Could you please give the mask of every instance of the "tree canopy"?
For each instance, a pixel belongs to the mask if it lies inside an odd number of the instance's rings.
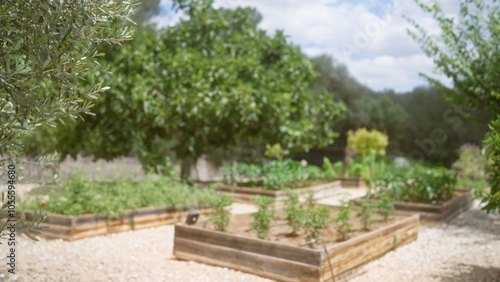
[[[154,169],[162,162],[165,147],[173,152],[178,159],[193,161],[214,148],[228,148],[243,144],[280,144],[286,149],[306,151],[313,147],[331,144],[335,135],[332,126],[345,113],[344,105],[335,102],[330,95],[322,93],[311,94],[309,90],[315,76],[312,65],[299,49],[287,42],[286,36],[279,30],[272,36],[257,27],[260,16],[253,8],[220,9],[214,8],[211,1],[181,1],[179,7],[187,17],[176,24],[154,33],[149,31],[137,31],[134,40],[108,53],[101,64],[109,69],[105,72],[99,72],[97,76],[111,83],[110,95],[102,96],[92,111],[95,115],[73,125],[72,129],[50,134],[40,133],[53,138],[55,146],[63,155],[82,153],[106,159],[137,152],[143,164]]]
[[[446,97],[455,104],[466,106],[472,109],[482,109],[492,114],[493,120],[490,124],[490,131],[485,140],[487,153],[492,165],[492,174],[490,178],[491,194],[485,198],[486,204],[485,209],[489,211],[500,209],[500,82],[500,0],[476,1],[464,0],[460,1],[460,11],[458,17],[452,18],[443,11],[437,1],[425,1],[416,0],[422,10],[433,16],[440,28],[441,34],[436,37],[429,33],[415,20],[409,20],[413,27],[410,34],[420,45],[426,54],[433,59],[438,70],[453,81],[453,87],[448,87],[437,79],[427,76],[428,80],[445,91]]]

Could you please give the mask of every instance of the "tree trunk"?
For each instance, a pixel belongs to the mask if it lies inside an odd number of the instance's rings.
[[[191,167],[193,164],[192,158],[188,157],[185,157],[181,162],[181,172],[180,176],[182,181],[186,181],[189,180],[190,177]]]

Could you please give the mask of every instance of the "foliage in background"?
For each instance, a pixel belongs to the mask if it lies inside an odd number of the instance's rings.
[[[485,140],[487,155],[492,165],[492,174],[489,179],[492,188],[490,194],[484,199],[487,204],[483,207],[488,211],[494,211],[500,208],[500,169],[499,165],[500,143],[497,136],[500,125],[500,75],[498,71],[500,64],[500,53],[498,49],[500,38],[500,17],[498,12],[500,8],[500,1],[496,0],[485,1],[481,0],[474,1],[464,0],[460,1],[459,17],[451,18],[444,12],[436,0],[430,2],[415,0],[421,9],[432,16],[439,26],[441,33],[439,37],[434,37],[413,19],[408,20],[414,28],[408,32],[417,41],[424,52],[433,59],[438,70],[453,81],[453,87],[449,88],[438,80],[429,76],[425,76],[429,81],[443,90],[447,98],[455,104],[465,106],[472,110],[481,109],[486,111],[492,115],[493,119],[490,123],[490,131]]]
[[[341,162],[335,162],[333,165],[327,157],[324,157],[323,160],[323,168],[322,166],[323,172],[323,176],[325,180],[333,180],[338,179],[341,175],[343,167],[343,163]]]
[[[269,197],[261,196],[257,196],[253,199],[258,208],[258,211],[252,214],[253,221],[252,224],[252,231],[256,232],[258,238],[263,239],[269,239],[269,237],[271,226],[271,222],[275,216],[274,211],[271,205],[274,203],[274,199]]]
[[[315,166],[304,165],[300,162],[289,159],[285,159],[283,160],[275,160],[268,162],[266,162],[260,166],[252,164],[239,163],[229,166],[224,169],[224,183],[232,185],[255,186],[262,185],[265,189],[276,190],[287,188],[297,188],[304,184],[304,182],[309,181],[320,180],[323,174],[321,169]]]
[[[354,131],[348,131],[347,147],[353,149],[358,155],[363,156],[375,155],[378,156],[385,156],[386,152],[386,148],[389,144],[389,140],[387,135],[379,131],[375,130],[368,130],[365,128],[361,128],[353,132]]]
[[[488,167],[488,161],[486,157],[482,152],[480,148],[472,144],[465,144],[460,147],[459,152],[459,157],[457,161],[452,165],[453,168],[458,170],[458,173],[461,178],[475,180],[482,180],[486,179],[486,175]]]
[[[497,210],[500,211],[500,114],[496,120],[491,123],[490,131],[487,135],[485,142],[485,151],[489,158],[492,172],[489,176],[489,182],[491,185],[491,189],[490,194],[487,195],[486,194],[482,202],[487,204],[483,207],[488,211],[493,211]]]
[[[403,170],[389,170],[375,180],[375,191],[370,191],[371,196],[381,193],[385,193],[398,201],[406,201],[424,203],[434,203],[449,200],[453,195],[457,181],[456,175],[450,172],[444,167],[431,168],[416,164],[413,164]]]
[[[272,145],[266,144],[266,150],[264,154],[267,158],[281,160],[286,156],[289,154],[289,150],[283,149],[280,144],[276,144]]]
[[[96,72],[97,77],[110,82],[111,94],[98,100],[93,110],[95,116],[77,123],[69,130],[53,132],[46,134],[54,144],[52,149],[60,151],[63,157],[67,155],[75,156],[79,153],[109,160],[121,156],[136,152],[144,166],[155,166],[156,155],[165,154],[163,146],[178,159],[183,161],[182,176],[186,178],[190,167],[200,156],[217,148],[227,149],[245,144],[257,145],[280,144],[286,150],[306,151],[314,147],[331,144],[336,135],[332,129],[333,124],[344,114],[345,108],[326,94],[311,94],[309,90],[315,74],[311,64],[298,48],[289,44],[283,32],[279,31],[271,36],[257,26],[260,16],[255,9],[238,7],[234,9],[214,8],[212,0],[197,1],[177,1],[181,11],[185,16],[175,25],[167,27],[154,33],[146,30],[137,30],[134,40],[115,49],[103,58],[102,65],[108,68],[110,72]],[[39,147],[34,142],[29,151],[36,154]]]
[[[219,201],[214,189],[189,186],[178,181],[167,177],[152,177],[144,180],[118,179],[102,182],[96,182],[77,174],[71,178],[61,183],[47,194],[48,198],[35,195],[25,199],[20,203],[21,210],[33,211],[43,209],[50,213],[69,215],[98,214],[110,218],[117,218],[129,210],[145,207],[169,207],[183,209],[194,207],[212,207]]]
[[[219,197],[215,203],[212,209],[212,213],[210,215],[210,219],[213,223],[217,231],[225,232],[227,227],[230,223],[231,213],[226,207],[230,206],[233,202],[232,198],[224,195]]]

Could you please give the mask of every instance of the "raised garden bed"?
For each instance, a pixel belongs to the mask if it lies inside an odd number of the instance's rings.
[[[282,241],[272,237],[270,241],[258,239],[252,234],[248,232],[251,219],[250,215],[243,215],[233,216],[228,233],[211,230],[211,223],[204,221],[199,221],[196,225],[188,226],[181,224],[175,226],[174,247],[174,255],[178,259],[195,261],[234,269],[281,281],[332,281],[332,272],[329,263],[337,280],[355,275],[359,267],[373,260],[398,247],[417,239],[420,216],[396,212],[392,217],[391,221],[379,226],[374,226],[372,231],[361,233],[345,242],[336,242],[335,239],[328,241],[329,237],[325,236],[326,250],[319,244],[314,248],[291,242],[282,232]],[[279,228],[279,223],[272,227]],[[237,229],[241,232],[231,232]]]
[[[461,213],[465,211],[469,210],[473,202],[473,198],[471,194],[470,190],[464,189],[459,189],[454,192],[454,197],[446,202],[435,204],[409,203],[401,202],[394,202],[395,209],[408,212],[417,213],[419,214],[422,220],[437,221],[449,222],[450,221]]]
[[[393,203],[396,210],[419,214],[422,220],[448,222],[461,213],[468,210],[472,206],[473,200],[470,190],[466,189],[457,189],[454,193],[454,197],[447,201],[441,203],[433,204],[402,202],[397,201]]]
[[[104,235],[132,230],[147,228],[168,224],[178,223],[186,220],[189,211],[185,210],[179,210],[172,208],[157,208],[147,207],[129,211],[117,219],[111,219],[93,214],[81,215],[63,215],[57,214],[51,215],[41,224],[50,228],[40,230],[42,236],[49,239],[61,239],[69,241],[77,240],[90,237]],[[210,209],[202,209],[197,211],[201,218],[210,215]],[[26,220],[32,220],[32,213],[26,212]]]
[[[340,179],[342,188],[365,188],[369,185],[367,185],[367,181],[363,178],[342,178]]]
[[[258,187],[253,188],[249,187],[240,187],[228,185],[222,185],[217,189],[222,194],[227,195],[232,197],[234,201],[254,204],[253,200],[255,196],[266,196],[274,199],[274,208],[278,209],[282,208],[287,198],[287,192],[280,190],[269,190]],[[341,187],[341,181],[332,181],[334,182],[325,183],[303,188],[297,188],[292,190],[298,194],[302,201],[307,197],[312,190],[314,199],[322,199],[336,195]]]

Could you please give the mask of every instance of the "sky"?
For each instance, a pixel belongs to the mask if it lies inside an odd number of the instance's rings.
[[[325,54],[331,56],[335,61],[346,65],[351,75],[361,83],[376,91],[381,91],[391,89],[397,92],[407,92],[419,86],[428,84],[418,73],[423,73],[435,77],[447,84],[451,84],[446,78],[435,72],[433,61],[422,52],[419,46],[407,33],[409,26],[404,16],[414,19],[427,30],[437,35],[439,30],[435,21],[419,9],[413,0],[216,0],[215,5],[219,7],[233,8],[239,6],[253,6],[263,15],[259,27],[272,34],[277,30],[283,30],[292,44],[300,46],[303,52],[309,56]],[[178,21],[180,16],[171,10],[171,0],[161,0],[163,13],[155,19],[160,25],[170,25]],[[458,13],[458,0],[441,0],[440,3],[447,15],[454,16]]]

